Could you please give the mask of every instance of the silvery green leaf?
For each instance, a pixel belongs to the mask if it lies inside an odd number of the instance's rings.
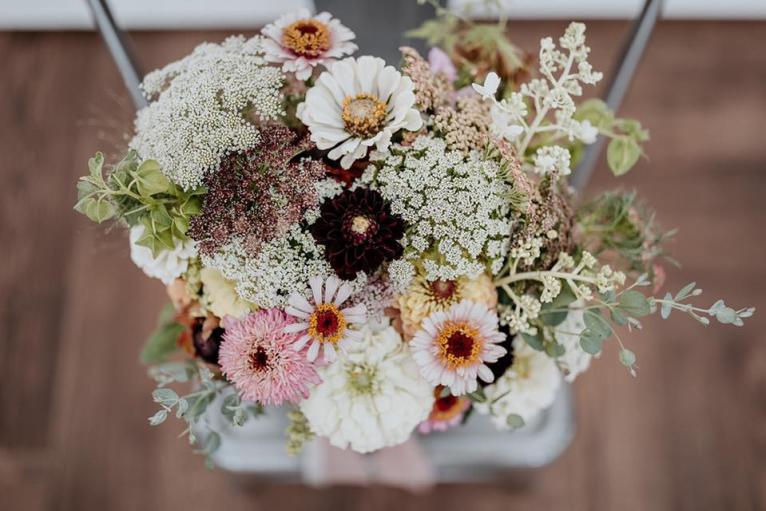
[[[664,300],[667,300],[668,302],[662,304],[660,312],[662,319],[667,319],[671,313],[672,309],[671,303],[667,303],[673,301],[673,296],[669,292],[664,296]]]
[[[680,301],[689,296],[692,292],[696,286],[696,282],[691,282],[685,286],[677,293],[675,297],[675,301]]]
[[[148,419],[150,425],[155,426],[163,423],[166,419],[168,415],[168,411],[163,408],[156,412],[153,416]]]
[[[602,339],[602,340],[608,338],[612,332],[609,325],[598,310],[586,310],[583,318],[585,325],[590,333]]]
[[[101,152],[97,152],[94,156],[88,160],[89,174],[90,172],[91,177],[95,178],[99,180],[102,178],[102,172],[104,157]]]
[[[549,342],[545,343],[545,351],[549,356],[553,358],[557,358],[562,356],[567,352],[563,345],[559,343],[554,341],[555,342]]]
[[[477,390],[468,394],[469,399],[470,399],[475,402],[480,403],[486,402],[487,400],[486,396],[482,388],[478,388]]]
[[[580,338],[580,345],[583,350],[588,354],[595,355],[599,353],[602,349],[603,339],[599,337],[594,335],[587,330],[585,330],[582,334]]]
[[[619,355],[620,361],[624,366],[628,367],[632,367],[636,361],[636,357],[634,353],[630,350],[624,348],[620,350]]]
[[[153,400],[157,403],[163,404],[168,406],[173,405],[178,401],[179,397],[175,391],[169,388],[157,388],[152,393]]]
[[[543,351],[544,347],[542,338],[539,332],[534,335],[529,334],[521,332],[522,337],[529,346],[538,351]]]
[[[176,404],[176,414],[177,418],[181,418],[185,412],[189,409],[189,404],[187,400],[183,398],[180,398]]]
[[[647,299],[642,293],[631,289],[622,293],[619,298],[619,306],[621,310],[629,316],[640,317],[649,314],[651,309]]]
[[[526,424],[524,420],[519,414],[510,414],[507,419],[507,424],[510,428],[517,429],[522,427]]]

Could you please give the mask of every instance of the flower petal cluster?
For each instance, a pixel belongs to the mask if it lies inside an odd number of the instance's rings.
[[[574,381],[578,375],[584,373],[588,368],[593,357],[582,349],[580,342],[580,338],[582,333],[586,328],[584,321],[584,301],[580,300],[571,303],[566,318],[554,328],[554,335],[557,342],[564,347],[565,353],[555,360],[564,376],[564,379],[570,383]]]
[[[298,106],[297,116],[309,129],[312,139],[320,150],[329,150],[330,159],[340,159],[342,168],[349,168],[354,161],[365,157],[372,146],[379,151],[388,150],[392,135],[402,129],[413,131],[420,129],[422,122],[419,112],[414,108],[415,98],[411,79],[403,76],[393,66],[387,66],[382,59],[369,56],[349,58],[331,64],[328,71],[322,73],[313,87],[308,90],[305,101]]]
[[[497,344],[505,341],[505,335],[498,331],[498,319],[495,313],[484,306],[470,301],[462,301],[444,312],[436,312],[424,320],[421,328],[410,341],[413,357],[425,379],[431,384],[448,386],[453,395],[461,395],[473,392],[478,388],[477,377],[486,382],[492,382],[494,377],[488,365],[496,361],[506,353],[505,349]]]
[[[267,405],[276,405],[288,402],[296,402],[308,396],[310,386],[320,383],[320,379],[312,364],[306,360],[306,355],[294,348],[299,336],[284,331],[292,323],[288,315],[276,309],[267,309],[250,314],[239,320],[228,318],[224,321],[224,339],[219,349],[219,363],[223,373],[234,385],[245,400],[254,401]]]
[[[333,364],[317,369],[323,382],[312,390],[310,396],[299,405],[314,433],[328,438],[331,444],[342,449],[348,448],[363,453],[398,444],[407,440],[417,426],[429,416],[434,401],[433,386],[423,379],[406,345],[396,331],[385,323],[368,323],[361,329],[362,339],[348,347],[348,351]]]
[[[351,54],[359,48],[352,41],[355,37],[354,33],[328,12],[323,12],[312,17],[307,9],[301,9],[285,14],[261,30],[262,34],[266,37],[263,44],[266,61],[282,64],[282,71],[286,73],[293,72],[298,80],[307,80],[311,75],[314,68],[321,65],[326,66],[338,59]]]
[[[198,46],[189,56],[150,73],[145,77],[142,88],[153,101],[138,113],[135,125],[136,133],[130,144],[143,158],[157,160],[165,176],[186,190],[202,185],[203,176],[217,168],[222,157],[230,153],[245,150],[257,144],[260,137],[256,122],[276,119],[282,112],[280,91],[284,75],[276,68],[269,66],[263,57],[263,39],[259,36],[249,39],[240,36],[227,38],[222,44],[205,43]]]
[[[310,279],[309,283],[312,295],[313,304],[301,293],[293,293],[289,299],[289,306],[284,309],[286,313],[296,318],[297,322],[286,327],[286,332],[297,333],[301,336],[295,346],[296,351],[308,345],[307,357],[311,361],[316,360],[321,347],[324,361],[332,363],[337,357],[336,349],[343,353],[352,341],[360,340],[361,334],[350,327],[363,324],[366,320],[366,309],[363,303],[340,309],[352,293],[352,287],[333,276],[328,277],[325,282],[319,275]]]

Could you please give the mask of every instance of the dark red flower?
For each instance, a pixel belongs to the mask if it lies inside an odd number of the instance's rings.
[[[377,191],[359,188],[353,191],[344,191],[339,195],[324,202],[320,208],[321,216],[310,228],[312,235],[317,243],[324,246],[326,259],[340,277],[347,280],[353,280],[360,271],[371,274],[385,262],[399,258],[403,252],[403,247],[399,242],[404,233],[404,222],[399,216],[392,213],[389,204]]]

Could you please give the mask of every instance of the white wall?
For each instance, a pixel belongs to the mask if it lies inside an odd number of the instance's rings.
[[[158,29],[191,28],[252,28],[272,20],[281,13],[301,7],[313,8],[313,0],[108,0],[118,21],[124,28]],[[0,0],[0,29],[80,29],[92,27],[85,0]],[[644,0],[501,0],[509,16],[513,18],[623,18],[635,16]],[[710,18],[729,19],[766,18],[766,0],[665,0],[664,17],[675,18]],[[451,7],[459,8],[471,0],[449,0]],[[389,1],[385,0],[347,0],[352,1]],[[342,19],[342,11],[335,14]]]

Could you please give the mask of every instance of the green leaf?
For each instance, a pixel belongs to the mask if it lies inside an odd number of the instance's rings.
[[[81,200],[75,205],[74,209],[79,212],[85,215],[92,221],[97,223],[101,223],[114,217],[115,213],[115,207],[106,199],[96,199],[92,197],[86,197]]]
[[[675,299],[676,302],[680,301],[689,296],[689,294],[693,291],[696,286],[696,282],[691,282],[685,286],[676,294]]]
[[[525,425],[525,421],[520,415],[516,414],[510,414],[507,419],[507,424],[510,428],[515,429],[521,428]]]
[[[586,310],[583,319],[587,329],[593,336],[598,337],[604,340],[611,336],[612,332],[611,328],[608,323],[599,310]]]
[[[566,350],[563,345],[554,341],[545,343],[545,351],[550,357],[555,358],[561,357],[565,354]]]
[[[98,181],[102,180],[102,173],[104,158],[103,154],[101,152],[97,152],[94,156],[88,160],[88,164],[89,172],[90,176],[98,180]]]
[[[615,138],[610,141],[607,150],[607,161],[610,168],[615,176],[620,176],[626,173],[636,164],[642,153],[640,146],[636,141],[630,138]]]
[[[145,364],[154,364],[164,362],[168,355],[177,350],[177,341],[178,337],[183,331],[185,327],[174,321],[175,310],[172,304],[167,304],[161,312],[157,328],[149,338],[142,349],[140,356],[141,361]]]
[[[576,298],[569,287],[570,286],[564,285],[558,296],[552,301],[543,305],[541,309],[540,316],[543,322],[547,325],[552,326],[556,326],[563,322],[566,318],[568,313],[568,307]]]
[[[617,309],[612,309],[610,313],[611,318],[614,323],[623,327],[628,321],[625,315]]]
[[[529,334],[521,332],[522,337],[529,346],[538,351],[543,351],[544,349],[543,340],[539,331],[534,335]]]
[[[619,355],[620,362],[627,367],[631,367],[635,364],[636,360],[635,354],[631,351],[625,348],[620,350]]]
[[[626,314],[633,317],[639,317],[647,315],[651,313],[651,308],[649,302],[643,294],[635,290],[628,290],[619,295],[619,303],[618,307]]]
[[[168,411],[163,408],[158,411],[151,417],[148,420],[151,426],[157,426],[161,424],[166,420],[168,415]]]
[[[672,296],[669,292],[664,296],[664,300],[667,300],[668,302],[662,304],[660,311],[661,319],[667,319],[671,313],[672,309],[671,303],[668,303],[674,300]]]
[[[160,193],[167,192],[171,185],[169,181],[161,171],[159,164],[154,160],[145,160],[138,168],[135,173],[137,181],[139,193],[144,196],[149,196]]]
[[[591,355],[595,355],[601,352],[603,344],[603,338],[592,334],[592,333],[586,330],[581,334],[580,345],[583,350]]]
[[[157,403],[165,405],[170,406],[174,405],[179,399],[178,394],[172,389],[163,387],[155,389],[152,393],[153,400]]]
[[[581,103],[578,107],[573,117],[580,122],[587,120],[595,127],[605,130],[611,128],[614,121],[614,116],[612,112],[603,100],[596,98],[592,98]]]

